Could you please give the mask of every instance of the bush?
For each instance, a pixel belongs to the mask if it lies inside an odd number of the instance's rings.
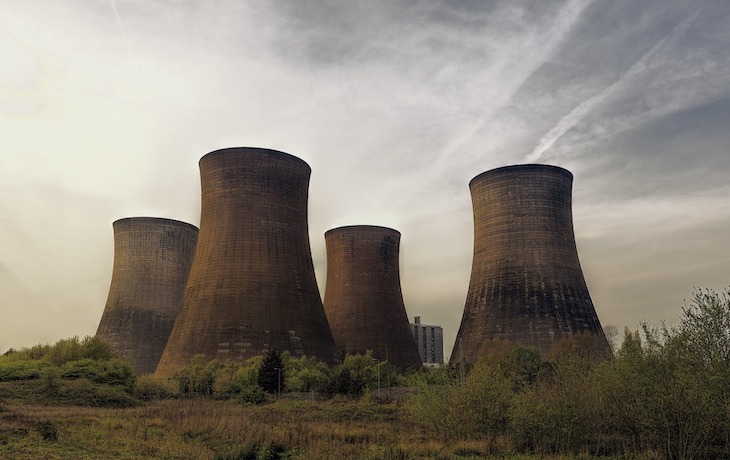
[[[234,397],[240,393],[244,388],[257,385],[257,379],[262,359],[261,355],[249,359],[241,364],[227,363],[216,370],[214,377],[213,390],[214,397],[225,399]]]
[[[77,337],[61,340],[49,348],[44,358],[56,366],[60,366],[67,362],[85,359],[98,360],[109,360],[115,357],[110,348],[103,340],[96,337],[88,336],[81,340]]]
[[[509,412],[513,398],[512,389],[513,381],[488,363],[477,363],[467,378],[464,384],[451,398],[450,411],[453,422],[453,431],[454,435],[463,439],[485,437],[492,441],[506,430]]]
[[[58,395],[61,384],[58,369],[55,367],[47,367],[43,372],[41,378],[42,386],[41,388],[43,393],[48,397],[54,398]]]
[[[422,384],[418,387],[418,393],[409,397],[408,403],[409,413],[412,419],[434,433],[440,438],[446,440],[486,439],[490,448],[498,436],[506,431],[509,413],[513,398],[512,388],[514,383],[513,378],[505,375],[500,368],[487,361],[482,361],[475,365],[462,385],[454,382],[440,385]]]
[[[144,401],[167,399],[174,398],[179,396],[179,388],[175,381],[168,379],[157,378],[151,375],[145,375],[137,378],[133,394],[137,397]]]
[[[39,360],[21,360],[13,358],[14,359],[0,359],[0,381],[27,380],[40,378],[46,368],[50,367],[51,365],[45,361]]]
[[[452,395],[458,387],[456,383],[446,384],[432,384],[424,383],[418,386],[418,391],[408,397],[407,406],[409,415],[412,421],[417,424],[424,427],[428,432],[433,433],[437,439],[451,439],[451,421],[449,417],[451,406],[451,401]]]
[[[207,361],[205,355],[199,354],[192,357],[189,365],[177,371],[174,377],[178,384],[180,393],[184,395],[197,395],[212,396],[214,393],[214,386],[216,375],[224,366],[219,360],[213,360]]]
[[[44,441],[51,441],[53,442],[58,440],[58,429],[55,423],[49,420],[45,420],[38,423],[37,426],[39,432],[41,436]]]
[[[79,378],[79,379],[67,381],[60,387],[58,394],[58,401],[64,403],[74,405],[94,407],[133,407],[139,405],[139,401],[122,388],[105,384],[97,384],[85,378]]]
[[[129,365],[117,359],[102,361],[85,358],[79,360],[66,362],[60,368],[60,377],[67,379],[74,379],[85,378],[96,383],[122,387],[131,393],[134,389],[136,378]]]
[[[242,404],[247,405],[254,405],[263,404],[267,399],[266,393],[260,386],[256,385],[249,385],[241,388],[236,397],[236,401]]]
[[[303,356],[299,358],[291,358],[286,351],[282,355],[284,361],[285,375],[285,386],[288,391],[305,393],[312,391],[324,391],[329,375],[329,369],[327,365],[314,357]]]

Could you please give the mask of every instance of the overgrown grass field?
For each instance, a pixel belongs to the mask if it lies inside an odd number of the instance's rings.
[[[483,458],[523,459],[542,458],[565,459],[570,457],[557,455],[548,457],[511,454],[499,447],[502,441],[495,443],[476,440],[448,441],[439,440],[411,421],[397,403],[379,403],[370,398],[354,401],[336,398],[327,402],[281,401],[259,406],[245,406],[229,401],[196,398],[190,399],[155,401],[139,407],[110,409],[106,408],[37,406],[33,405],[4,405],[0,410],[0,458],[21,460],[56,459],[241,459],[472,459]]]
[[[225,362],[196,356],[170,380],[134,375],[128,365],[116,358],[108,346],[95,337],[64,339],[55,344],[9,351],[0,357],[0,459],[464,459],[468,458],[547,459],[730,460],[730,292],[697,291],[676,328],[643,326],[643,333],[626,330],[621,346],[608,352],[603,336],[576,333],[556,343],[546,357],[533,349],[502,341],[487,342],[478,362],[468,365],[414,370],[402,376],[386,361],[375,360],[371,354],[346,356],[341,364],[330,367],[312,357],[296,357],[274,350],[242,362]],[[397,386],[392,391],[379,388],[382,382]]]

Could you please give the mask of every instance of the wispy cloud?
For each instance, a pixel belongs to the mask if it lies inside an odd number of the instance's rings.
[[[116,2],[115,0],[109,0],[109,3],[113,12],[117,26],[122,37],[126,52],[129,54],[130,50],[126,32],[117,9]]]
[[[20,305],[34,303],[39,318],[48,309],[72,308],[87,320],[87,329],[50,323],[45,331],[22,331],[21,322],[0,332],[0,348],[92,332],[109,285],[92,281],[111,271],[111,221],[128,215],[157,214],[197,223],[199,198],[197,159],[210,150],[238,144],[277,148],[301,157],[313,167],[310,189],[310,236],[320,279],[324,273],[324,230],[341,224],[370,223],[395,227],[402,232],[402,276],[408,311],[445,325],[446,343],[454,338],[469,278],[472,222],[468,180],[486,169],[527,160],[553,162],[576,172],[576,235],[586,243],[586,268],[599,267],[596,303],[606,307],[608,323],[634,325],[643,302],[669,305],[659,272],[673,261],[672,286],[682,290],[681,278],[714,280],[722,276],[709,271],[685,272],[683,267],[708,267],[683,248],[681,257],[666,253],[697,232],[691,243],[713,248],[697,252],[716,263],[728,259],[727,207],[709,198],[727,196],[727,117],[730,112],[730,10],[723,0],[702,0],[699,7],[686,0],[551,0],[352,2],[313,0],[177,2],[67,0],[62,2],[9,2],[0,14],[4,32],[12,36],[11,64],[23,89],[11,97],[33,113],[0,110],[3,211],[9,223],[0,227],[0,259],[26,285],[33,286],[35,298],[19,294],[10,272],[0,272],[0,283]],[[651,250],[641,271],[652,275],[652,291],[618,276],[647,252]],[[21,308],[12,312],[32,324]]]
[[[540,139],[537,146],[533,150],[524,160],[528,162],[538,162],[551,147],[571,129],[580,123],[590,114],[632,86],[638,76],[652,69],[655,65],[654,61],[662,59],[662,55],[687,29],[692,22],[696,20],[699,10],[691,16],[685,19],[659,41],[646,53],[613,83],[592,97],[583,101],[566,115],[559,120],[557,124]]]
[[[582,14],[595,0],[569,0],[553,15],[543,18],[544,23],[530,24],[528,34],[523,33],[505,43],[504,52],[493,66],[489,76],[485,75],[485,81],[499,81],[498,90],[491,92],[485,87],[482,91],[475,91],[473,95],[480,108],[477,116],[454,136],[441,150],[436,170],[441,170],[444,161],[454,161],[453,153],[464,148],[485,125],[492,122],[496,114],[506,106],[535,71],[543,65],[570,34],[573,27],[579,20]]]

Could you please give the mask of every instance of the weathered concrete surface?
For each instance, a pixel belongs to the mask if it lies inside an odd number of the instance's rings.
[[[336,228],[325,232],[327,255],[327,281],[325,293],[324,307],[336,344],[341,352],[353,354],[372,350],[375,357],[382,360],[386,359],[400,369],[421,368],[421,361],[411,331],[402,296],[399,271],[399,259],[400,233],[392,228],[359,225]]]
[[[486,343],[493,339],[502,339],[536,348],[545,354],[557,340],[577,332],[587,331],[605,338],[581,270],[575,242],[572,218],[572,174],[563,168],[534,164],[509,166],[488,171],[476,176],[470,183],[474,217],[474,250],[471,277],[460,329],[451,357],[451,362],[475,362]]]
[[[291,352],[293,356],[312,355],[331,363],[337,362],[337,352],[326,318],[315,278],[308,233],[307,208],[310,167],[302,160],[286,153],[259,148],[231,148],[211,152],[200,160],[202,198],[199,242],[181,310],[155,375],[169,376],[188,363],[195,354],[226,360],[243,360],[276,347]]]
[[[130,364],[136,374],[148,374],[154,372],[164,349],[177,315],[181,307],[183,295],[195,252],[198,230],[195,226],[175,220],[147,217],[135,217],[117,220],[113,223],[114,239],[114,260],[111,284],[105,308],[96,335],[108,343],[117,355]]]

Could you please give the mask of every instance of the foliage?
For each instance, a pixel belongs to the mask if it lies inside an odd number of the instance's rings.
[[[284,391],[286,382],[286,373],[284,368],[284,364],[281,351],[277,348],[274,348],[265,354],[258,373],[257,383],[266,393],[280,395]]]
[[[372,392],[382,388],[401,385],[403,378],[392,364],[387,361],[381,361],[373,357],[373,352],[369,350],[364,354],[346,355],[342,363],[331,370],[329,379],[324,389],[326,393],[353,396],[360,396],[367,392]]]
[[[10,352],[0,357],[0,382],[15,382],[19,384],[14,387],[19,400],[46,404],[123,407],[129,407],[139,403],[131,394],[135,387],[136,378],[129,366],[113,356],[108,345],[96,337],[87,337],[81,340],[76,337],[70,339],[63,339],[52,345],[37,345],[33,347]],[[22,382],[34,382],[34,385],[23,385]]]
[[[285,387],[288,391],[305,393],[310,392],[323,392],[329,377],[329,367],[323,362],[314,357],[303,356],[298,358],[292,358],[288,352],[283,352],[282,357],[284,362],[285,376]]]
[[[134,389],[136,378],[130,367],[117,359],[113,359],[101,361],[88,358],[84,358],[78,360],[65,362],[59,369],[60,377],[66,379],[75,379],[84,378],[96,383],[122,387],[131,393]]]
[[[730,459],[730,375],[727,352],[730,317],[730,295],[697,290],[676,327],[644,325],[642,332],[626,330],[622,344],[609,356],[594,353],[602,345],[581,334],[560,342],[545,359],[535,350],[503,342],[492,342],[462,380],[458,368],[423,369],[404,378],[391,373],[391,364],[374,360],[371,354],[348,356],[341,365],[329,368],[314,358],[281,355],[287,390],[300,392],[329,390],[335,396],[324,402],[281,398],[260,407],[268,396],[257,383],[264,357],[231,364],[198,356],[171,381],[189,394],[213,396],[164,400],[170,382],[146,376],[137,380],[134,395],[149,402],[143,407],[91,413],[82,420],[45,408],[18,409],[18,400],[42,404],[126,407],[139,401],[125,390],[125,384],[101,371],[115,360],[72,359],[57,367],[44,358],[48,351],[16,351],[0,358],[0,369],[16,369],[16,375],[37,375],[32,367],[44,363],[38,377],[0,382],[0,458],[88,458],[87,453],[106,458],[469,458],[498,458],[707,459]],[[408,383],[408,400],[387,402],[373,396],[380,375],[381,385]],[[31,446],[31,437],[40,443],[21,452],[17,445]],[[94,382],[94,378],[110,379],[115,385]]]
[[[533,352],[523,348],[501,342],[493,342],[490,350],[483,359],[473,366],[463,383],[459,385],[457,371],[447,368],[420,373],[421,377],[420,383],[413,375],[410,380],[418,385],[418,392],[409,398],[408,407],[412,420],[433,432],[441,439],[450,440],[484,439],[490,447],[499,435],[504,434],[507,427],[509,414],[514,399],[513,388],[526,379],[532,367]],[[537,358],[539,363],[539,352]]]
[[[158,400],[165,399],[175,398],[180,395],[178,385],[173,381],[169,379],[156,377],[152,375],[144,375],[137,378],[133,393],[136,397],[144,401]]]
[[[97,383],[85,378],[81,378],[64,382],[59,387],[54,401],[61,401],[66,404],[79,406],[100,407],[133,407],[139,405],[139,400],[134,397],[124,388],[117,386]]]
[[[586,363],[581,357],[577,356],[572,359],[566,359],[554,365],[552,374],[549,378],[538,381],[517,394],[510,420],[510,437],[514,445],[523,450],[546,454],[560,453],[569,454],[578,453],[584,446],[595,444],[595,438],[598,432],[596,424],[599,419],[597,415],[598,407],[594,390],[595,386],[592,373],[586,371]]]
[[[180,393],[184,395],[200,395],[211,396],[214,392],[215,375],[224,365],[218,360],[207,360],[204,354],[199,354],[192,357],[189,365],[179,370],[175,373],[174,378],[178,383]]]
[[[0,357],[0,381],[35,379],[40,378],[46,369],[53,366],[62,366],[69,362],[84,360],[87,364],[91,361],[109,361],[114,358],[110,348],[105,342],[95,337],[88,336],[81,340],[77,337],[63,339],[52,345],[38,345],[16,351],[12,349]],[[119,366],[115,364],[111,366]]]
[[[45,360],[23,360],[12,358],[14,359],[8,359],[0,360],[0,381],[24,380],[40,378],[44,370],[52,365]]]
[[[247,405],[254,405],[263,404],[266,400],[266,392],[258,385],[248,385],[241,388],[236,397],[236,401],[242,404]]]
[[[88,336],[81,340],[76,337],[61,340],[51,347],[43,357],[56,366],[60,366],[67,362],[85,359],[98,360],[102,361],[114,358],[114,356],[109,345],[99,338],[94,336]]]

